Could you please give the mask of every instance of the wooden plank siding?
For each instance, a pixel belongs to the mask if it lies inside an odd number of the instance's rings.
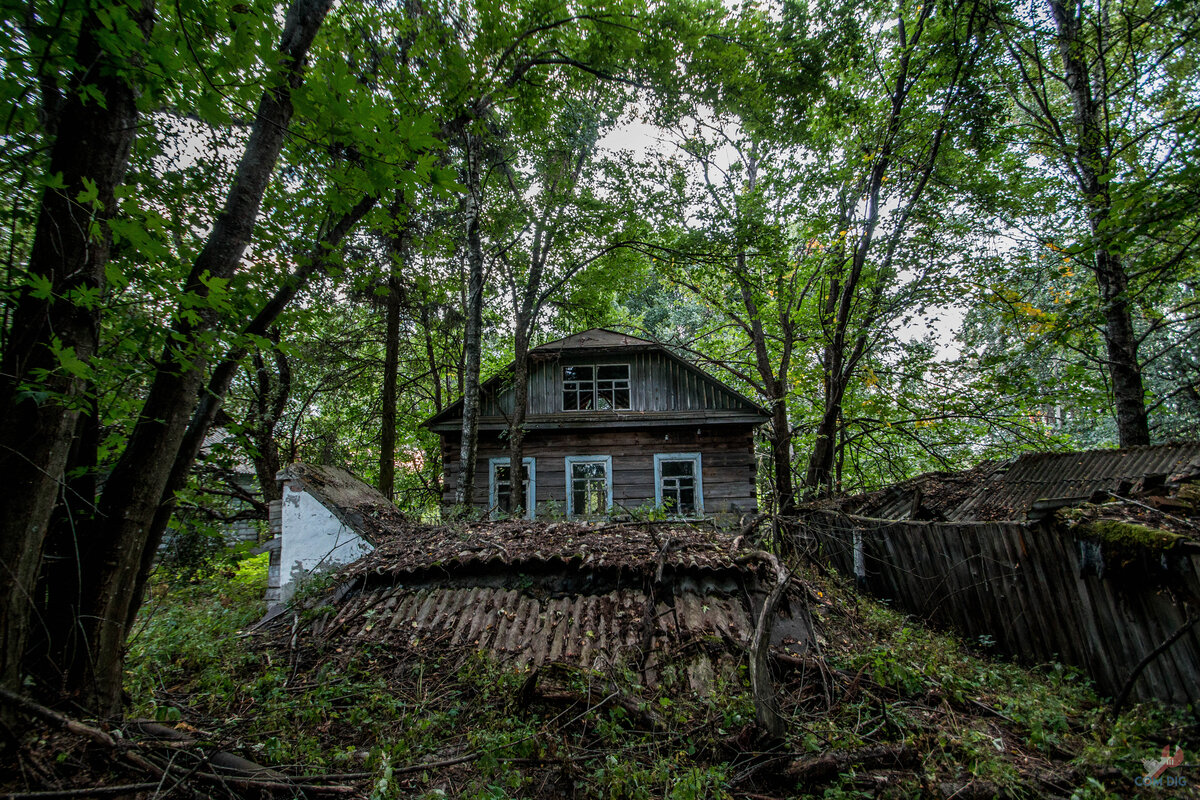
[[[734,392],[698,370],[660,351],[637,351],[626,353],[574,353],[557,357],[531,360],[529,378],[528,415],[562,414],[562,369],[569,366],[607,364],[626,364],[630,365],[631,412],[727,411],[732,412],[756,412],[755,408]],[[512,411],[512,387],[502,380],[481,392],[481,424],[502,422]],[[593,411],[599,416],[607,412]]]
[[[536,497],[539,514],[544,515],[552,503],[564,514],[567,506],[565,457],[605,455],[612,457],[614,513],[655,503],[654,454],[700,452],[705,516],[757,513],[752,425],[672,428],[668,431],[620,428],[583,431],[528,432],[525,441],[524,457],[535,459]],[[489,458],[508,457],[507,441],[495,434],[481,433],[476,468],[476,507],[486,508],[488,500]],[[443,503],[452,506],[458,478],[458,437],[448,435],[443,438],[444,490]]]
[[[1116,694],[1139,661],[1189,620],[1189,599],[1200,595],[1200,550],[1178,546],[1167,550],[1126,544],[1118,548],[1104,542],[1083,539],[1049,522],[891,522],[826,512],[809,512],[798,535],[805,544],[818,541],[826,558],[842,573],[855,574],[855,540],[861,541],[865,573],[855,576],[864,589],[929,622],[954,628],[966,638],[989,637],[998,651],[1032,664],[1056,660],[1082,668],[1091,676],[1102,696]],[[1193,627],[1147,666],[1131,692],[1134,699],[1200,705],[1200,630]]]

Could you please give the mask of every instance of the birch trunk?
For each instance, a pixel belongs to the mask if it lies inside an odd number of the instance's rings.
[[[455,504],[468,512],[474,503],[479,407],[479,381],[481,361],[481,349],[484,260],[480,232],[482,208],[482,150],[479,136],[467,132],[465,149],[467,188],[465,207],[468,272],[467,314],[464,342],[463,395],[463,411]]]

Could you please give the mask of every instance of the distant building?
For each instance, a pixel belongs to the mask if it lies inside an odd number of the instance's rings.
[[[594,329],[536,347],[530,351],[524,465],[528,477],[525,507],[528,516],[593,517],[628,514],[636,509],[658,508],[680,517],[739,515],[757,512],[753,430],[769,418],[768,411],[655,342],[603,329]],[[510,493],[511,477],[506,432],[513,401],[510,367],[481,384],[475,506],[500,517],[515,507]],[[423,424],[441,435],[444,468],[443,505],[453,506],[458,479],[462,406],[461,399]]]

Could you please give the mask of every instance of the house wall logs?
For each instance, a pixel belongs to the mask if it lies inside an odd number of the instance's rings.
[[[705,515],[737,515],[757,512],[752,426],[724,426],[672,427],[655,430],[611,429],[579,431],[527,432],[525,441],[524,456],[535,458],[536,496],[539,517],[556,505],[559,513],[566,514],[566,456],[608,455],[612,457],[613,499],[616,513],[655,503],[654,458],[655,453],[700,453]],[[476,507],[486,508],[488,503],[489,458],[508,457],[507,440],[495,433],[484,432],[480,434],[476,475]],[[444,482],[443,503],[451,506],[458,477],[458,437],[443,437]]]
[[[1080,538],[1052,524],[1005,522],[946,523],[890,522],[819,511],[806,516],[800,537],[818,542],[825,557],[841,572],[854,576],[865,590],[922,619],[955,629],[966,638],[990,637],[998,650],[1031,664],[1055,660],[1079,667],[1091,676],[1102,695],[1117,695],[1136,664],[1200,611],[1200,554],[1194,546],[1180,545],[1165,550],[1132,543],[1113,544]],[[1132,692],[1134,698],[1200,706],[1200,625],[1195,625],[1143,671]]]

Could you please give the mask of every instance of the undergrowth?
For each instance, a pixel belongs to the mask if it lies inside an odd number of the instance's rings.
[[[664,670],[652,687],[632,668],[604,674],[556,663],[534,671],[428,641],[398,650],[338,643],[292,645],[289,626],[272,639],[237,634],[261,614],[266,560],[258,556],[197,582],[178,584],[160,576],[130,652],[128,686],[137,714],[182,721],[201,734],[285,772],[342,774],[372,800],[403,797],[731,798],[745,796],[850,797],[1068,797],[1086,800],[1136,795],[1143,760],[1167,744],[1193,748],[1183,717],[1149,705],[1135,706],[1114,722],[1082,673],[1056,664],[1030,669],[987,655],[982,648],[930,630],[828,578],[805,574],[799,584],[808,594],[818,632],[817,650],[805,658],[775,664],[781,711],[789,723],[786,742],[766,742],[758,733],[744,663],[724,662],[703,692],[694,690],[684,669]],[[824,753],[891,751],[907,765],[839,768],[832,776],[811,768]],[[1193,789],[1163,789],[1155,797],[1184,796]]]

